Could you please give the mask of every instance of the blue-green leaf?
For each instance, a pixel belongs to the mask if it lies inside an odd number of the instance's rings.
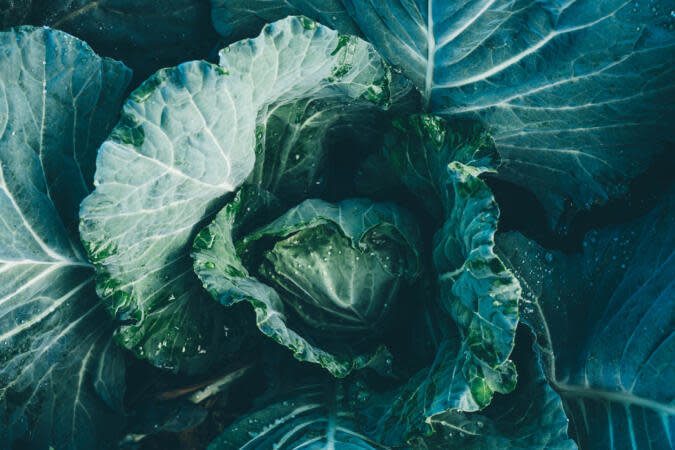
[[[561,396],[571,422],[570,432],[582,448],[605,449],[628,448],[669,448],[673,446],[673,422],[675,418],[675,390],[669,381],[675,377],[675,342],[673,333],[675,322],[675,224],[674,194],[672,189],[652,212],[631,222],[587,233],[583,246],[583,253],[567,255],[545,249],[516,233],[498,237],[499,250],[502,257],[518,276],[524,289],[521,311],[523,319],[536,332],[538,348],[545,363],[547,376],[552,386]]]
[[[32,448],[103,448],[114,442],[122,422],[122,401],[126,387],[124,356],[112,340],[113,324],[94,292],[94,270],[87,260],[77,232],[77,214],[79,202],[91,189],[96,149],[113,124],[131,73],[122,63],[98,57],[87,44],[65,33],[45,28],[19,27],[0,34],[0,448],[14,448],[20,441]]]
[[[670,65],[663,63],[675,57],[673,2],[609,0],[588,1],[468,0],[454,1],[432,0],[390,0],[379,2],[364,0],[344,0],[347,9],[365,37],[393,64],[401,68],[423,93],[433,112],[451,118],[471,115],[484,122],[493,136],[502,159],[500,176],[533,190],[555,221],[567,198],[582,209],[622,193],[626,181],[642,171],[670,138],[669,119],[675,112],[671,99],[675,94],[675,73]]]
[[[358,385],[320,378],[315,380],[306,380],[296,383],[297,388],[281,398],[270,401],[259,409],[240,418],[208,446],[209,450],[244,450],[268,448],[281,450],[301,448],[318,449],[363,450],[384,450],[390,448],[379,443],[368,435],[360,416],[365,397],[358,397]]]
[[[675,95],[675,73],[668,62],[675,58],[674,1],[653,1],[599,0],[595,1],[527,0],[342,0],[342,5],[332,5],[336,18],[341,19],[346,9],[357,29],[392,65],[399,68],[422,92],[431,112],[453,119],[466,116],[481,119],[493,136],[502,159],[499,176],[532,190],[547,210],[552,223],[556,222],[568,199],[578,208],[589,208],[623,193],[627,182],[646,168],[654,156],[672,142],[669,124],[675,111],[671,98]],[[354,33],[354,25],[338,19],[333,22],[325,14],[315,17],[345,33]],[[271,15],[286,7],[286,2],[269,0],[267,10]],[[292,2],[301,13],[308,14],[309,8],[304,2]]]
[[[417,441],[420,449],[457,448],[472,450],[495,449],[572,450],[577,448],[575,443],[567,435],[568,422],[560,397],[550,386],[545,376],[539,357],[529,345],[531,341],[522,333],[517,337],[522,344],[517,350],[519,354],[514,357],[519,377],[519,381],[514,391],[508,395],[498,397],[485,409],[479,413],[470,414],[455,412],[448,412],[432,419],[431,424],[435,430],[434,435]]]
[[[241,41],[221,51],[220,66],[196,61],[160,71],[131,94],[124,107],[121,120],[99,151],[95,181],[97,188],[82,204],[80,232],[90,257],[96,264],[99,274],[98,291],[112,313],[125,321],[118,330],[118,336],[125,347],[160,367],[196,372],[226,357],[237,345],[250,326],[231,309],[224,309],[210,298],[193,272],[189,251],[194,236],[226,202],[227,196],[246,180],[254,167],[257,143],[264,137],[262,126],[277,106],[308,98],[344,99],[348,104],[373,91],[386,104],[389,92],[385,88],[388,69],[368,44],[355,38],[347,38],[306,18],[292,17],[267,26],[257,39]]]
[[[390,134],[385,138],[384,153],[403,184],[422,200],[428,211],[439,219],[440,226],[434,237],[433,259],[438,279],[435,303],[428,307],[436,325],[429,335],[435,335],[436,356],[432,364],[419,372],[397,392],[397,397],[378,423],[378,428],[386,443],[396,443],[401,435],[407,439],[429,432],[428,425],[434,416],[448,412],[473,412],[483,409],[490,403],[495,392],[508,393],[514,389],[516,378],[515,368],[508,358],[513,348],[518,317],[519,283],[494,253],[494,241],[499,211],[489,186],[478,176],[487,171],[493,171],[498,160],[491,140],[480,127],[468,122],[450,123],[439,117],[428,115],[414,115],[403,119],[395,120]]]

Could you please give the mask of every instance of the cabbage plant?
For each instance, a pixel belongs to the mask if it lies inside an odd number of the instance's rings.
[[[0,449],[31,448],[389,449],[393,448],[664,449],[673,447],[675,264],[672,137],[675,25],[672,2],[468,0],[455,1],[269,0],[32,1],[2,4],[0,30]]]

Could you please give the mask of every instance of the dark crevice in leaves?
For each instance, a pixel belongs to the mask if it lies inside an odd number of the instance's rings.
[[[551,230],[548,226],[544,207],[531,191],[488,174],[485,179],[495,195],[501,211],[499,228],[501,232],[517,231],[546,248],[562,251],[566,253],[576,253],[581,251],[584,237],[590,230],[627,222],[645,214],[657,204],[662,195],[675,181],[675,144],[668,147],[667,151],[657,156],[645,172],[631,181],[625,195],[588,211],[580,211],[568,203],[557,230]]]
[[[6,5],[0,2],[0,28],[22,25],[49,26],[65,31],[87,42],[100,55],[120,60],[134,70],[134,77],[129,86],[129,92],[158,69],[175,65],[188,60],[205,59],[215,62],[217,58],[211,50],[219,39],[211,23],[209,0],[173,0],[167,1],[139,0],[122,4],[118,2],[85,0],[74,1],[56,0],[10,1]]]

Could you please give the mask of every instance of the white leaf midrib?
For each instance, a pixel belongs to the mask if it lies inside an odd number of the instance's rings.
[[[433,0],[427,0],[427,28],[426,32],[427,44],[427,55],[425,79],[424,97],[425,109],[429,107],[431,92],[433,88],[433,80],[436,43],[434,33],[433,10]]]

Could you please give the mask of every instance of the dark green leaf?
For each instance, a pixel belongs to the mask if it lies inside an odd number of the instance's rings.
[[[668,448],[672,446],[675,390],[668,380],[675,379],[675,343],[673,336],[675,321],[675,198],[672,190],[652,213],[628,223],[590,232],[584,241],[584,253],[568,255],[547,250],[517,234],[502,235],[498,240],[500,254],[521,280],[524,290],[521,308],[523,319],[536,332],[538,348],[546,365],[546,374],[553,387],[561,395],[572,424],[571,433],[582,448],[604,449],[627,448]]]
[[[435,417],[431,423],[435,430],[435,434],[418,442],[419,447],[424,449],[457,448],[472,450],[494,449],[567,450],[576,449],[576,445],[567,435],[568,421],[559,396],[550,386],[544,375],[539,358],[530,346],[532,340],[523,335],[527,332],[524,327],[518,337],[521,344],[514,359],[518,371],[519,381],[513,393],[505,396],[496,396],[492,404],[479,413],[470,414],[455,412],[451,412]]]

